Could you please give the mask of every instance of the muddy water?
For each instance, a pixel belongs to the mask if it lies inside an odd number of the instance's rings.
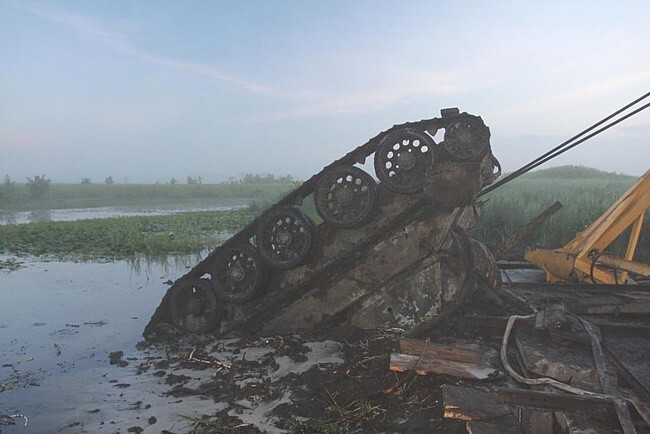
[[[184,212],[203,211],[218,211],[235,209],[244,206],[251,201],[246,199],[233,200],[221,205],[207,205],[203,202],[197,203],[189,203],[181,205],[153,206],[132,206],[110,207],[87,208],[73,209],[57,209],[26,211],[18,212],[0,211],[0,225],[19,224],[24,224],[36,222],[61,221],[73,221],[128,216],[144,216],[167,215]]]
[[[0,415],[24,414],[30,420],[25,428],[21,419],[16,419],[16,426],[0,425],[0,432],[18,433],[77,432],[125,432],[132,426],[150,427],[146,432],[159,432],[164,429],[179,431],[185,424],[178,415],[197,416],[214,409],[214,403],[190,397],[181,400],[164,397],[162,380],[149,375],[136,375],[136,366],[147,356],[155,355],[155,350],[146,354],[134,349],[142,330],[168,286],[164,282],[178,277],[186,271],[187,258],[170,258],[167,264],[140,264],[138,268],[126,262],[90,263],[29,262],[26,268],[9,273],[0,273],[0,390]],[[129,361],[129,366],[120,368],[109,364],[108,352],[124,350],[123,359]],[[149,425],[148,419],[154,416],[155,424]]]

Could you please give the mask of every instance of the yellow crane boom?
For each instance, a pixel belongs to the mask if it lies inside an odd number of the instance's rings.
[[[627,282],[628,271],[642,276],[650,277],[650,265],[638,262],[633,260],[647,209],[650,205],[650,169],[602,215],[586,229],[579,233],[565,246],[556,250],[538,249],[529,249],[525,256],[527,261],[545,271],[548,282],[578,281],[613,284]],[[604,253],[605,249],[630,226],[632,226],[625,255],[621,258]]]

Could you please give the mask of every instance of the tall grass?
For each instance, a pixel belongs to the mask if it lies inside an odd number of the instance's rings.
[[[619,177],[606,177],[599,179],[556,179],[540,177],[522,177],[490,193],[483,198],[486,202],[483,208],[480,223],[471,231],[474,237],[484,242],[493,249],[499,247],[510,233],[526,224],[557,200],[563,204],[563,208],[541,226],[526,240],[523,244],[552,248],[560,247],[564,245],[606,211],[636,180],[632,177],[623,176]],[[647,235],[649,218],[646,218],[637,252],[637,259],[647,260],[650,255],[650,240]],[[610,250],[619,255],[624,252],[625,244],[621,240],[613,245]]]

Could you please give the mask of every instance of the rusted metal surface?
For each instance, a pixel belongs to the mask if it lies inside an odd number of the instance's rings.
[[[222,335],[236,331],[269,332],[292,330],[310,330],[342,324],[365,328],[385,326],[412,328],[453,308],[455,299],[466,283],[496,286],[499,276],[494,259],[489,251],[479,243],[459,235],[463,229],[472,227],[478,215],[475,205],[478,190],[500,174],[500,167],[489,146],[490,133],[481,118],[454,110],[443,110],[443,117],[393,126],[326,167],[273,205],[242,230],[212,252],[170,288],[143,333],[149,339],[172,337],[190,331],[204,331]],[[198,279],[203,285],[212,285],[218,308],[206,312],[217,317],[192,322],[206,326],[188,330],[181,316],[193,313],[189,298],[179,295],[181,289]],[[374,155],[378,183],[354,164]],[[297,204],[305,205],[313,197],[323,223],[317,225]],[[445,129],[444,141],[436,144],[430,132]],[[468,254],[474,258],[470,267],[467,263]]]

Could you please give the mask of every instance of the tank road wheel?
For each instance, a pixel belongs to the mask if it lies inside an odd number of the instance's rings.
[[[219,323],[220,316],[217,305],[217,302],[210,285],[206,280],[198,279],[186,279],[178,282],[171,295],[170,300],[170,316],[174,326],[186,332],[195,333],[201,333],[214,331]]]
[[[489,144],[490,132],[480,118],[469,117],[454,123],[446,128],[444,138],[444,144],[445,148],[452,157],[465,161],[470,160],[479,160],[482,156]]]
[[[403,128],[390,133],[382,139],[376,152],[374,163],[377,176],[391,191],[402,194],[412,194],[421,191],[424,185],[426,167],[438,161],[434,150],[435,145],[432,139],[425,134],[410,128]]]
[[[262,256],[272,267],[280,269],[288,269],[296,267],[304,262],[308,255],[312,246],[315,228],[313,221],[299,209],[292,206],[283,206],[274,210],[262,222],[258,227],[257,242]]]
[[[217,257],[213,270],[212,276],[213,288],[216,295],[221,299],[228,302],[237,303],[248,301],[256,297],[264,290],[265,276],[265,265],[258,253],[253,247],[248,244],[240,244],[242,245],[228,249]]]
[[[376,204],[377,194],[375,180],[368,174],[362,170],[353,166],[341,166],[328,171],[319,181],[314,196],[315,207],[319,215],[328,223],[338,228],[351,228],[363,225],[371,216]]]

